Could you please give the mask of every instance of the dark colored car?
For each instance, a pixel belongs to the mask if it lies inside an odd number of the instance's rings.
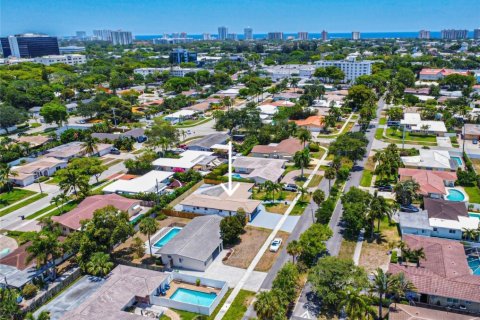
[[[147,139],[147,137],[143,135],[141,137],[140,135],[137,139],[137,141],[138,143],[142,143],[146,141]]]
[[[382,186],[378,186],[378,191],[385,192],[393,192],[393,187],[390,185],[380,185]]]
[[[121,154],[120,150],[116,149],[118,148],[113,148],[110,150],[110,154],[119,155]]]
[[[420,211],[420,209],[412,205],[408,205],[406,206],[402,206],[400,207],[400,211],[404,212],[415,213]]]

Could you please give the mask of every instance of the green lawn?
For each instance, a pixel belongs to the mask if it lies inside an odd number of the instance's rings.
[[[321,159],[323,155],[324,155],[326,151],[322,148],[320,148],[318,152],[310,152],[311,159],[312,158]]]
[[[373,176],[373,175],[372,171],[368,170],[365,169],[363,172],[360,183],[360,186],[365,187],[370,187],[372,182]]]
[[[13,188],[11,192],[5,192],[0,194],[0,208],[3,208],[7,206],[11,205],[29,196],[31,196],[35,194],[35,192],[29,190]]]
[[[298,201],[295,205],[293,209],[290,214],[291,215],[295,216],[302,215],[305,209],[308,205],[310,201],[310,195],[306,194],[303,197],[303,199]]]
[[[187,128],[196,126],[207,122],[211,120],[213,118],[201,118],[203,119],[193,120],[187,120],[183,121],[180,123],[175,125],[176,128]]]
[[[43,194],[38,194],[26,200],[16,203],[16,204],[1,211],[0,212],[0,217],[17,210],[21,208],[37,201],[41,199],[42,198],[47,196],[47,193],[41,193]]]
[[[472,203],[479,203],[480,205],[480,191],[478,187],[476,186],[472,186],[474,187],[464,187],[465,190],[469,198],[469,202]]]
[[[225,302],[228,297],[231,293],[233,289],[229,288],[225,295],[216,308],[213,313],[209,316],[204,316],[206,317],[201,319],[209,320],[213,320],[216,316]],[[199,314],[191,312],[174,309],[171,309],[176,313],[179,315],[181,320],[192,320],[198,316],[199,316]],[[243,291],[245,290],[240,290]]]
[[[26,219],[31,220],[35,219],[39,216],[51,210],[53,210],[54,211],[50,212],[41,218],[48,217],[57,216],[62,214],[62,211],[57,208],[54,204],[52,204],[42,209],[27,217],[26,218]],[[79,202],[77,201],[72,201],[68,203],[66,203],[63,207],[63,213],[65,213],[73,209],[78,206]]]
[[[405,133],[405,141],[410,140],[410,141],[425,142],[429,142],[436,143],[436,136],[434,135],[427,135],[412,133],[411,133],[407,131]],[[388,128],[386,131],[386,135],[388,138],[402,140],[403,133],[399,130],[393,130],[393,128]]]
[[[247,310],[249,303],[254,296],[255,296],[255,292],[244,290],[242,288],[232,303],[229,309],[223,318],[225,320],[241,320],[244,314]]]
[[[44,183],[51,184],[55,184],[55,185],[59,183],[60,179],[59,180],[59,176],[53,175],[49,180]]]
[[[320,183],[323,177],[324,176],[318,175],[314,175],[312,179],[307,186],[309,188],[313,187],[317,187]]]
[[[381,117],[383,118],[380,118],[379,123],[381,125],[385,125],[387,123],[387,119],[385,117]]]
[[[376,129],[375,135],[375,139],[380,140],[382,140],[383,136],[383,131],[384,129],[382,128],[378,128],[380,129]]]

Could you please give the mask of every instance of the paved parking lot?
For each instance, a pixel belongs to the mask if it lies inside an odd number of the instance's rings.
[[[256,227],[271,229],[274,229],[277,224],[280,220],[282,216],[281,214],[278,214],[267,212],[263,210],[257,214],[253,221],[247,224]],[[288,216],[286,220],[280,230],[285,231],[291,233],[299,220],[301,216]]]
[[[41,311],[48,310],[50,313],[50,319],[55,320],[60,319],[66,312],[76,308],[95,292],[106,280],[89,276],[85,276],[79,280],[54,299],[36,311],[34,314],[36,318]]]

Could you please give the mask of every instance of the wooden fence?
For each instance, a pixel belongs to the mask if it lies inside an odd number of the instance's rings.
[[[171,210],[172,209],[162,209],[161,212],[166,215],[169,216],[177,217],[182,218],[192,219],[199,216],[204,216],[201,214],[197,214],[188,212]]]
[[[144,264],[136,263],[126,260],[119,258],[113,258],[113,261],[117,264],[140,268],[145,269],[162,272],[170,272],[173,270],[170,268],[168,268],[164,266],[156,265],[148,265]]]

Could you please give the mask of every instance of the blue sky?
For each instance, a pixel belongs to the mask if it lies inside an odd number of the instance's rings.
[[[77,30],[85,30],[90,35],[93,29],[120,29],[132,31],[136,35],[158,34],[184,31],[188,33],[200,34],[206,31],[216,35],[218,26],[225,25],[229,27],[229,32],[242,33],[245,26],[252,26],[255,34],[273,31],[295,32],[300,31],[318,32],[325,29],[331,32],[346,32],[357,30],[364,32],[381,31],[416,31],[420,29],[439,30],[443,28],[465,28],[470,30],[480,27],[480,0],[287,0],[167,0],[0,0],[0,33],[4,35],[31,31],[47,33],[54,35],[72,35]]]

